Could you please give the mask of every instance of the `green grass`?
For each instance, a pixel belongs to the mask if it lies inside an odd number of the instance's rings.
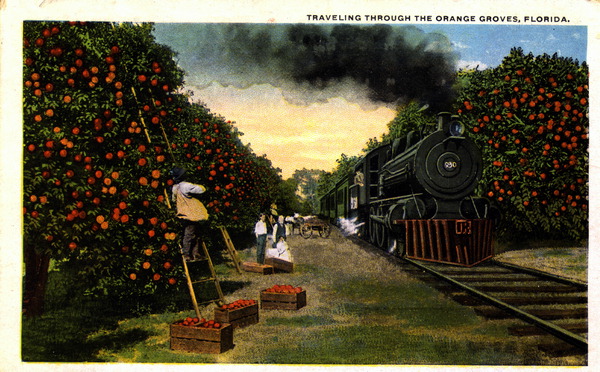
[[[119,350],[132,342],[144,340],[150,335],[149,331],[144,329],[125,331],[118,329],[119,321],[126,319],[126,314],[118,314],[118,309],[112,309],[105,301],[80,301],[76,303],[61,309],[52,309],[41,317],[32,319],[25,319],[22,326],[22,336],[23,340],[22,353],[24,361],[75,362],[92,362],[103,361],[96,356],[98,351],[108,348]],[[103,329],[108,333],[103,337],[95,339],[88,339],[88,335]]]
[[[432,299],[430,291],[419,286],[393,285],[385,286],[381,289],[376,286],[367,284],[360,287],[356,285],[352,286],[355,291],[353,296],[349,296],[349,301],[338,305],[345,314],[364,317],[379,315],[393,317],[399,321],[414,327],[426,325],[433,328],[444,326],[466,326],[474,324],[478,321],[471,309],[442,301],[439,306],[431,306]],[[363,297],[358,294],[364,292]]]
[[[498,257],[499,260],[506,262],[533,268],[580,281],[587,282],[588,265],[588,252],[586,247],[549,248],[544,246],[544,248],[532,249],[508,252]]]
[[[175,294],[169,298],[163,298],[161,302],[154,298],[149,298],[135,305],[111,297],[93,298],[81,295],[84,290],[63,273],[54,270],[49,273],[49,278],[44,315],[37,318],[22,318],[22,360],[28,362],[103,362],[108,360],[101,356],[104,350],[109,350],[113,353],[125,353],[134,345],[145,342],[161,333],[165,327],[164,319],[168,319],[167,324],[177,319],[175,314],[184,310],[193,315],[191,301],[187,290]],[[153,326],[143,321],[147,316],[137,317],[136,314],[145,312],[152,308],[162,308],[165,312],[159,317],[160,321]],[[221,288],[237,288],[243,284],[224,281]]]
[[[298,327],[304,328],[308,327],[321,326],[335,324],[335,321],[331,317],[323,316],[309,316],[305,315],[291,318],[270,318],[265,320],[265,325],[270,326],[275,326]]]
[[[555,248],[559,250],[566,248],[577,247],[583,247],[588,246],[587,240],[576,241],[567,239],[563,240],[549,239],[545,239],[541,237],[533,236],[529,239],[513,241],[494,242],[496,255],[505,252],[541,248]]]
[[[514,357],[509,351],[502,351],[491,345],[483,348],[472,342],[457,341],[447,337],[427,334],[421,335],[408,334],[401,329],[387,326],[370,326],[368,333],[364,326],[341,327],[325,328],[317,332],[311,338],[298,340],[297,348],[290,350],[284,342],[282,347],[274,347],[268,353],[266,359],[268,363],[283,364],[413,364],[425,364],[444,365],[457,363],[456,355],[462,355],[460,364],[491,364],[510,364]]]

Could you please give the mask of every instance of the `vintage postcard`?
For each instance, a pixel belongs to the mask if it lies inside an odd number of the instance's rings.
[[[600,3],[586,0],[546,1],[308,1],[304,2],[171,0],[151,1],[0,0],[1,46],[0,108],[2,211],[0,234],[1,359],[7,370],[75,370],[294,369],[410,370],[593,369],[598,365],[596,321],[596,176],[598,165],[597,115]]]

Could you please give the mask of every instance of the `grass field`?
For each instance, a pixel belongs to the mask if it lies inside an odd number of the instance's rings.
[[[187,353],[169,350],[169,324],[187,316],[195,316],[189,298],[184,292],[168,300],[172,303],[163,313],[135,316],[122,310],[123,306],[105,299],[89,299],[77,296],[60,284],[62,279],[59,272],[52,272],[47,313],[40,318],[22,321],[23,361],[32,362],[197,363],[315,365],[541,365],[583,365],[585,361],[574,358],[548,359],[540,352],[531,349],[527,341],[509,336],[507,330],[513,321],[487,321],[477,316],[472,309],[457,304],[426,284],[409,277],[406,273],[380,257],[361,249],[334,231],[329,239],[313,238],[307,240],[294,236],[289,239],[296,266],[293,274],[262,275],[244,272],[239,274],[227,264],[220,264],[218,268],[227,303],[242,298],[258,299],[260,290],[279,283],[301,286],[307,291],[308,305],[298,311],[260,310],[260,323],[234,331],[234,348],[220,355]],[[253,260],[253,249],[240,249],[243,260]],[[203,317],[212,318],[214,304],[201,309]]]
[[[528,249],[505,252],[496,257],[497,260],[517,264],[539,270],[562,276],[584,283],[588,283],[588,252],[587,248],[570,248],[548,247],[541,247],[534,249]]]

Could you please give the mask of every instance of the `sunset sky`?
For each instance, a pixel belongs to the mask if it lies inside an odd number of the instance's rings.
[[[289,75],[294,73],[280,67],[284,64],[293,64],[294,60],[277,60],[294,57],[290,55],[281,56],[281,50],[286,47],[285,29],[291,25],[246,24],[235,30],[225,30],[224,25],[212,24],[179,24],[157,23],[155,34],[158,42],[169,46],[178,53],[178,63],[186,73],[186,88],[194,92],[194,99],[205,103],[210,110],[234,122],[244,135],[242,139],[259,155],[264,153],[281,170],[284,178],[290,177],[297,168],[332,170],[341,154],[358,155],[370,137],[378,137],[387,130],[387,125],[395,116],[395,103],[369,99],[366,87],[351,76],[317,88],[305,82],[292,81]],[[444,54],[454,69],[477,66],[481,69],[497,66],[513,47],[517,46],[536,55],[547,53],[586,61],[587,28],[582,26],[453,25],[436,24],[392,25],[401,39],[408,41],[414,49],[435,49]],[[310,27],[333,27],[325,25],[311,25]]]

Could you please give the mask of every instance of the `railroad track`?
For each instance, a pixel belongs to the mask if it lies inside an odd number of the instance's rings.
[[[358,245],[399,265],[413,276],[432,285],[459,303],[473,308],[479,315],[492,320],[522,319],[509,328],[510,334],[519,337],[537,337],[539,341],[533,342],[541,350],[549,355],[560,357],[572,355],[587,355],[588,309],[587,284],[578,282],[562,277],[523,267],[490,260],[470,268],[459,266],[411,260],[390,254],[356,237],[349,237]]]
[[[538,347],[551,354],[572,353],[587,353],[588,344],[587,339],[587,284],[577,282],[558,276],[514,265],[501,263],[493,260],[470,268],[431,263],[404,259],[399,259],[404,263],[412,265],[414,274],[424,280],[442,281],[447,286],[443,290],[459,303],[472,306],[478,314],[489,319],[507,319],[512,317],[526,321],[527,325],[509,327],[510,333],[517,336],[542,336],[547,333],[567,343],[572,348],[566,348],[564,343],[545,340]]]

